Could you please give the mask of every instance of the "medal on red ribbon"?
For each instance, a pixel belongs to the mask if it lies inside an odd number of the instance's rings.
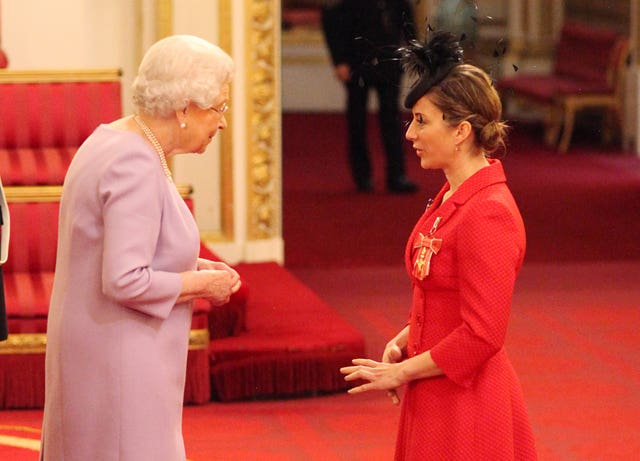
[[[432,256],[438,253],[442,245],[442,239],[433,237],[434,234],[441,219],[441,217],[437,217],[428,235],[425,235],[420,232],[414,243],[413,248],[418,250],[413,267],[413,276],[420,280],[422,280],[429,275]]]

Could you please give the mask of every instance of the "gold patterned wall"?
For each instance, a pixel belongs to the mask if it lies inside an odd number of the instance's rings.
[[[155,13],[156,39],[160,39],[168,36],[173,33],[173,4],[172,0],[156,0]]]
[[[277,238],[281,237],[281,153],[280,52],[280,2],[276,0],[245,0],[246,38],[245,42],[246,52],[247,135],[249,139],[247,173],[248,195],[248,210],[247,235],[250,240]]]
[[[233,137],[232,135],[234,122],[233,115],[233,111],[229,111],[225,115],[228,125],[228,129],[229,135],[221,137],[220,144],[220,185],[221,189],[220,198],[220,208],[221,212],[220,221],[221,226],[220,233],[216,238],[210,240],[227,241],[233,241],[234,237],[234,213],[233,170],[234,166],[233,157]],[[231,4],[232,0],[219,0],[218,10],[219,18],[219,22],[218,26],[219,36],[218,43],[221,48],[231,55],[232,51],[232,8]]]

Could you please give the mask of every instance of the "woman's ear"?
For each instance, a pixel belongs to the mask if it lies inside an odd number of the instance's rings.
[[[184,128],[186,127],[186,123],[188,106],[186,106],[182,109],[175,110],[175,112],[176,118],[181,127]]]
[[[463,121],[457,126],[455,135],[456,139],[456,144],[460,144],[464,142],[468,138],[472,135],[472,127],[469,121]]]

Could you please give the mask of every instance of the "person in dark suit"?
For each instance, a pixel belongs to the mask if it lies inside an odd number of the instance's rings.
[[[417,186],[406,177],[399,107],[399,96],[402,68],[394,51],[409,38],[414,36],[412,3],[402,0],[344,0],[326,2],[322,9],[322,26],[337,78],[345,85],[347,97],[347,117],[349,161],[354,182],[359,191],[368,192],[373,190],[371,164],[367,140],[367,114],[368,96],[371,89],[375,89],[378,97],[381,134],[386,158],[386,189],[393,193],[409,193],[417,191]]]

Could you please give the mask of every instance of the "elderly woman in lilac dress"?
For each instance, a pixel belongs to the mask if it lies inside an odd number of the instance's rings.
[[[225,118],[233,69],[232,59],[217,46],[194,36],[177,35],[166,38],[153,45],[144,56],[132,88],[135,114],[98,127],[77,151],[65,179],[61,202],[56,272],[48,320],[46,362],[46,394],[40,459],[54,461],[93,461],[186,460],[181,423],[192,300],[199,297],[210,299],[214,305],[225,304],[241,284],[237,272],[222,263],[199,259],[199,235],[195,220],[174,185],[165,157],[186,153],[203,153],[215,134],[227,126]]]

